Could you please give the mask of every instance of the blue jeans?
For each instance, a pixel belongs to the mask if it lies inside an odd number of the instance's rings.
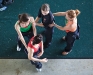
[[[30,60],[31,64],[34,65],[35,65],[35,67],[39,69],[43,67],[42,66],[41,62],[35,61]],[[38,59],[37,55],[41,52],[40,47],[39,50],[33,54],[33,57]],[[28,53],[26,49],[25,48],[24,50],[27,55]]]

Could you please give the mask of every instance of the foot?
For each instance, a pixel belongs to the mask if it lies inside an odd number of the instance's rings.
[[[63,39],[64,40],[65,40],[65,36],[61,38]]]
[[[40,69],[36,68],[37,71],[40,72],[42,71],[41,67]]]
[[[17,44],[17,51],[21,51],[21,49]]]
[[[70,52],[64,52],[66,51],[62,52],[62,55],[66,55]]]
[[[0,7],[0,11],[2,11],[6,10],[7,7],[5,6],[1,8]]]
[[[51,44],[48,44],[44,43],[44,49],[48,48],[50,45]]]
[[[63,50],[62,55],[66,55],[70,53],[72,50],[71,50],[68,52],[64,51]]]
[[[79,40],[80,39],[79,34],[78,32],[76,39]]]

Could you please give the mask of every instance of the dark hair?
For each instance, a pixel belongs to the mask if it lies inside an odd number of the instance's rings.
[[[42,5],[41,10],[45,11],[49,11],[50,9],[49,4],[46,3]]]
[[[27,22],[29,19],[28,20],[29,15],[26,13],[22,13],[24,14],[19,14],[18,19],[19,17],[19,23],[23,22]]]
[[[33,45],[38,44],[43,40],[43,36],[40,34],[38,34],[38,35],[34,37],[33,44],[32,42]]]

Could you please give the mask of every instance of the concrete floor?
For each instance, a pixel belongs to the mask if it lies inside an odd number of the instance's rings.
[[[42,72],[38,72],[36,71],[34,66],[32,65],[31,64],[29,60],[25,59],[0,59],[0,75],[93,75],[93,60],[91,59],[48,59],[50,60],[46,63],[43,63],[43,65]]]

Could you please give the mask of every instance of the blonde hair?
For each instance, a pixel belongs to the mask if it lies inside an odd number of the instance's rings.
[[[69,18],[73,18],[78,16],[80,13],[81,12],[77,9],[75,10],[68,10],[67,13]]]

